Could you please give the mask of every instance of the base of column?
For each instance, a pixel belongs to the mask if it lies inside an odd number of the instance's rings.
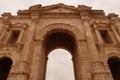
[[[6,80],[28,80],[29,76],[29,74],[23,73],[10,73],[8,79]]]
[[[96,72],[95,74],[94,72],[92,76],[93,80],[113,80],[112,77],[109,72]]]

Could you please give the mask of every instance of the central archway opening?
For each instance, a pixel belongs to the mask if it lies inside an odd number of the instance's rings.
[[[60,80],[58,79],[63,80],[74,80],[74,73],[73,68],[72,57],[68,51],[63,49],[56,49],[51,52],[50,53],[48,56],[47,70],[46,79],[47,80]]]
[[[72,32],[66,30],[53,30],[47,33],[47,34],[45,35],[44,46],[45,47],[45,54],[46,56],[45,56],[46,58],[45,59],[50,58],[47,60],[47,64],[45,64],[46,67],[45,70],[44,70],[46,73],[45,72],[46,76],[45,77],[46,80],[59,80],[60,78],[61,80],[76,80],[74,79],[75,77],[74,77],[75,73],[74,73],[75,72],[75,63],[74,64],[75,60],[72,61],[71,58],[74,59],[74,57],[76,56],[76,39],[75,39],[75,36],[72,34]],[[56,56],[56,58],[60,59],[59,58],[63,58],[68,60],[65,61],[65,62],[64,61],[62,62],[64,64],[66,63],[66,64],[69,64],[70,62],[71,66],[65,66],[68,67],[68,68],[73,67],[69,70],[70,72],[67,71],[63,71],[68,69],[64,69],[64,70],[62,70],[62,66],[59,66],[59,69],[55,70],[54,69],[52,70],[47,68],[51,68],[49,67],[50,65],[49,65],[50,64],[49,62],[52,60],[55,55],[58,55],[58,57]],[[63,52],[57,52],[56,54],[55,53],[51,54],[52,52],[56,52],[56,49],[58,51],[61,51],[57,49],[62,49]],[[59,62],[53,64],[51,63],[51,65],[55,67],[56,65],[60,65]],[[56,77],[57,74],[57,72],[56,73],[54,71],[58,71],[58,75],[60,74],[60,76]],[[52,76],[53,76],[52,79],[50,79],[50,77],[47,75],[50,74]],[[56,62],[58,60],[56,59],[53,62]],[[56,75],[52,75],[52,73],[54,74],[55,73]],[[69,58],[64,58],[65,56]],[[66,78],[66,79],[61,79],[61,78]],[[67,76],[69,76],[69,79],[67,79],[68,78]],[[66,51],[68,54],[66,54]],[[59,60],[62,61],[62,59]],[[51,71],[48,71],[48,70],[51,70]],[[68,63],[66,61],[68,61]],[[51,74],[50,72],[52,72]],[[64,73],[66,73],[65,75]],[[69,74],[71,74],[70,76]],[[62,77],[63,75],[64,77]],[[54,77],[55,79],[53,79]],[[51,55],[53,55],[51,56]],[[59,72],[59,71],[61,71]],[[56,79],[56,78],[58,78]],[[65,51],[65,52],[64,52]],[[62,56],[61,55],[62,55]],[[67,55],[67,56],[66,55]],[[61,57],[60,56],[61,56]],[[70,57],[71,56],[71,57]],[[45,60],[46,61],[46,60]],[[68,73],[67,72],[68,72]],[[61,76],[61,77],[60,76]],[[66,77],[65,77],[66,76]],[[49,78],[48,77],[49,77]]]

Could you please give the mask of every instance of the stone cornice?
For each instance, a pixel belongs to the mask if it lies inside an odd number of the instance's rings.
[[[73,19],[75,16],[75,19],[77,14],[78,16],[78,18],[87,17],[89,17],[91,19],[106,19],[106,18],[108,19],[113,17],[117,17],[119,16],[114,13],[110,14],[107,16],[105,14],[104,10],[97,10],[91,9],[93,8],[88,6],[82,5],[78,5],[78,7],[73,6],[69,5],[64,5],[66,4],[58,3],[60,4],[56,4],[47,6],[43,6],[40,4],[29,7],[29,9],[23,10],[18,10],[17,15],[17,16],[8,15],[12,18],[17,18],[22,19],[22,18],[26,19],[30,19],[31,17],[31,19],[36,18],[44,17],[43,15],[49,16],[48,17],[48,18],[52,17],[56,17],[57,16],[59,18],[61,18],[61,16],[66,18],[66,15],[70,15],[71,17],[71,14]],[[51,14],[55,14],[56,15],[51,15]],[[6,16],[5,14],[4,16]]]
[[[69,6],[61,3],[58,4],[49,6],[46,6],[41,8],[43,12],[44,11],[45,11],[57,8],[65,8],[70,10],[77,11],[77,8],[73,6]]]

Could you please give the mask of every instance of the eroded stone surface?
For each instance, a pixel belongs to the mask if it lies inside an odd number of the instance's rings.
[[[112,80],[112,76],[111,71],[108,64],[108,60],[113,57],[115,57],[119,58],[120,56],[120,18],[114,13],[110,13],[107,17],[105,14],[103,10],[95,10],[91,9],[91,7],[83,5],[80,5],[77,7],[66,5],[60,3],[60,4],[53,5],[47,6],[35,5],[26,10],[19,10],[17,16],[13,16],[9,13],[3,13],[1,18],[0,19],[0,58],[3,59],[8,58],[12,60],[13,61],[10,70],[8,77],[8,80],[45,80],[47,57],[48,53],[52,50],[58,48],[63,48],[67,50],[72,54],[75,74],[75,80]]]

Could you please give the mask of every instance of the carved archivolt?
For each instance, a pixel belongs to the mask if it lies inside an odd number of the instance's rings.
[[[73,36],[74,37],[76,38],[74,39],[81,40],[85,40],[85,35],[82,29],[81,31],[74,27],[68,24],[58,23],[54,23],[56,24],[52,24],[48,25],[42,29],[38,31],[35,35],[35,40],[44,40],[46,36],[49,32],[60,31],[65,32]]]
[[[115,57],[113,58],[120,58],[120,57],[119,53],[115,52],[109,52],[111,53],[107,53],[107,59],[106,57],[105,61],[107,65],[108,59]]]

